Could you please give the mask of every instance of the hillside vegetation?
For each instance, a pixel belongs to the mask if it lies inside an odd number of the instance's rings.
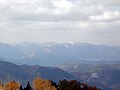
[[[13,81],[9,81],[9,82],[2,84],[4,83],[0,83],[0,90],[102,90],[100,89],[95,86],[90,86],[84,83],[81,83],[76,80],[69,80],[69,81],[65,79],[61,80],[57,83],[54,82],[50,80],[46,80],[41,78],[36,77],[38,78],[35,78],[32,82],[32,83],[31,85],[29,81],[28,81],[26,86],[24,87],[22,86],[20,82]]]

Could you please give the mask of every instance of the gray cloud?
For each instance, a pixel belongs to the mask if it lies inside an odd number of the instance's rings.
[[[0,19],[1,17],[0,24],[0,41],[2,42],[33,41],[37,42],[52,41],[71,41],[86,42],[100,44],[116,45],[120,46],[120,41],[118,40],[120,37],[120,32],[119,28],[120,24],[120,1],[118,0],[104,0],[100,1],[96,0],[28,0],[19,0],[21,1],[13,0],[0,0]]]

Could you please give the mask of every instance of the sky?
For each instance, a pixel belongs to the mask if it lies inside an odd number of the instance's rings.
[[[29,42],[79,42],[86,43],[101,44],[113,46],[120,46],[120,0],[0,0],[0,42],[8,43]]]

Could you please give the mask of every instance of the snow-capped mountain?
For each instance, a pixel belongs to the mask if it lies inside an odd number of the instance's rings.
[[[0,58],[4,59],[17,64],[31,64],[48,65],[56,65],[68,63],[89,62],[87,63],[90,63],[91,61],[98,62],[107,62],[111,61],[115,62],[116,61],[120,61],[120,48],[118,47],[112,47],[101,45],[95,45],[84,43],[71,42],[67,43],[58,43],[52,42],[54,43],[22,43],[11,45],[0,43]]]

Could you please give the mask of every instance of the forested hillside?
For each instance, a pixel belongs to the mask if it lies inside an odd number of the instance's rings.
[[[75,64],[65,65],[61,66],[62,69],[69,72],[70,73],[74,76],[84,81],[85,81],[90,84],[99,86],[100,87],[104,90],[119,90],[120,84],[120,64],[88,64],[83,63],[79,64]]]

